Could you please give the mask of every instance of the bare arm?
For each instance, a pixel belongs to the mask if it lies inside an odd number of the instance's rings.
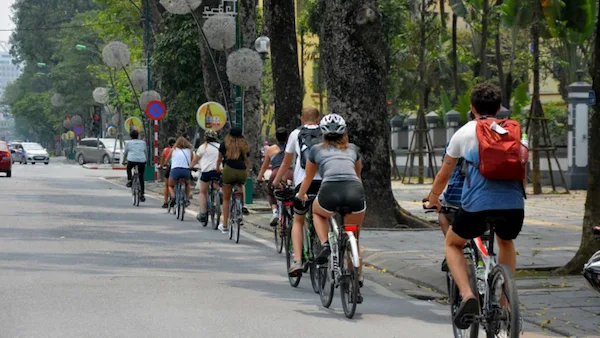
[[[362,160],[360,159],[356,161],[355,166],[355,170],[358,177],[361,178],[362,166]]]
[[[450,157],[447,153],[440,170],[436,176],[429,195],[429,201],[426,206],[426,207],[430,208],[435,206],[438,210],[442,207],[439,201],[439,197],[443,192],[457,164],[458,159]]]
[[[307,160],[306,167],[305,169],[306,175],[303,181],[299,190],[298,195],[302,200],[307,200],[306,194],[316,174],[318,168],[316,164],[309,160]]]
[[[194,153],[192,162],[191,167],[195,167],[198,163],[202,157],[201,155],[195,154]]]
[[[273,181],[273,184],[277,186],[280,183],[283,176],[289,169],[291,165],[293,158],[293,153],[287,153],[286,151],[282,164],[279,169],[277,175]]]
[[[223,158],[222,153],[219,152],[216,166],[216,170],[217,172],[221,172],[221,167]]]
[[[265,154],[262,166],[258,175],[258,180],[261,181],[264,179],[263,177],[270,164],[270,155],[268,150]]]
[[[160,157],[159,167],[161,168],[165,165],[166,159],[164,155],[164,149],[161,153],[161,159]]]

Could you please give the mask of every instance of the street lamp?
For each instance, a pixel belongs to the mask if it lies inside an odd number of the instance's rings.
[[[264,60],[270,49],[270,39],[266,36],[261,36],[256,39],[255,44],[255,50],[260,54],[263,59]]]

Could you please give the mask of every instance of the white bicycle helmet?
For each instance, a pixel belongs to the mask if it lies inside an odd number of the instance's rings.
[[[344,119],[340,115],[336,114],[328,114],[321,119],[320,124],[320,128],[323,135],[327,135],[336,134],[341,135],[346,132],[346,123]]]
[[[583,274],[585,278],[587,286],[593,291],[600,293],[600,251],[594,254],[584,266],[584,272]],[[597,238],[600,234],[600,227],[596,227],[594,230],[594,233]]]

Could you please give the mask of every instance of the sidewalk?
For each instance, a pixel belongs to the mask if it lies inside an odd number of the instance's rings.
[[[530,196],[526,203],[526,218],[524,227],[516,243],[518,254],[518,269],[535,269],[548,270],[564,265],[573,257],[579,245],[583,215],[585,192],[574,192],[570,195],[556,195]],[[585,285],[582,276],[570,276],[568,277],[547,277],[521,278],[517,281],[524,320],[547,330],[567,336],[576,337],[600,337],[600,296],[589,291]],[[446,295],[445,276],[439,269],[444,256],[443,236],[438,228],[432,230],[370,231],[366,230],[361,233],[361,246],[365,263],[391,275],[408,280]],[[400,204],[406,209],[416,215],[435,220],[435,215],[423,213],[420,201],[430,190],[430,186],[420,185],[405,185],[393,183],[394,193]],[[249,206],[252,215],[245,218],[247,223],[270,231],[269,220],[269,207],[265,201],[259,200]],[[162,194],[162,184],[147,183],[147,191]],[[194,198],[191,203],[197,208],[197,190],[194,189]],[[118,183],[125,185],[125,180],[121,178]]]

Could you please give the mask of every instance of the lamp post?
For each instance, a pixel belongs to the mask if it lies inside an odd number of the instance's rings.
[[[265,60],[268,53],[270,49],[270,39],[266,36],[259,36],[255,41],[255,50],[260,54],[263,61]]]

